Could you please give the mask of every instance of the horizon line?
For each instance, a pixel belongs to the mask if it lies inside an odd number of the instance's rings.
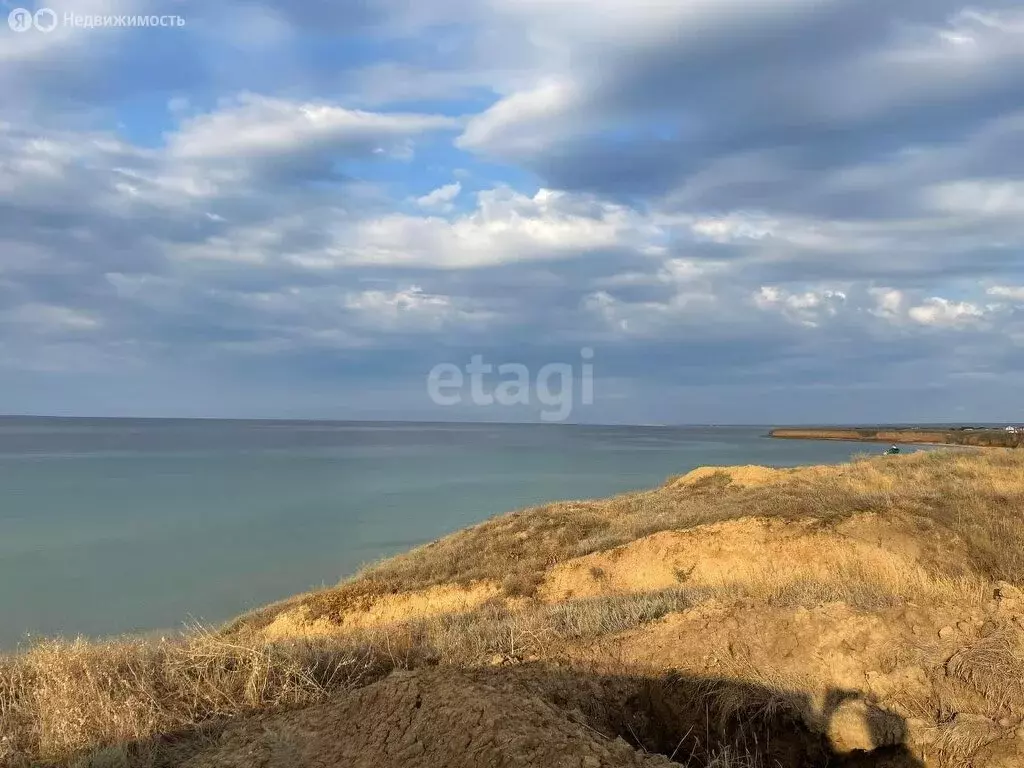
[[[971,425],[987,426],[1017,423],[1012,421],[907,421],[891,422],[887,421],[827,422],[689,422],[670,423],[666,422],[571,422],[463,420],[447,420],[403,418],[377,418],[261,417],[183,416],[85,415],[61,415],[26,413],[0,413],[0,420],[131,421],[147,421],[156,422],[179,421],[249,423],[340,424],[418,424],[427,426],[543,426],[614,427],[679,428],[702,428],[755,427],[759,428],[814,427],[820,428],[837,427],[848,428],[863,427],[943,427]]]

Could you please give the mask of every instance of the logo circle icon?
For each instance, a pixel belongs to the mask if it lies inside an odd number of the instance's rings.
[[[14,8],[8,15],[8,24],[11,30],[18,32],[23,32],[27,31],[33,27],[33,15],[31,11],[23,8]]]
[[[49,8],[44,7],[37,10],[33,17],[33,21],[36,28],[40,31],[46,33],[53,31],[57,25],[57,16],[55,11]]]

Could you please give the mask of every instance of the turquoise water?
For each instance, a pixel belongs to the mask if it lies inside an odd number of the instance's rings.
[[[667,477],[701,465],[764,464],[780,466],[845,461],[856,453],[882,449],[857,443],[770,440],[764,427],[607,427],[555,425],[444,425],[440,424],[27,419],[0,418],[0,647],[10,648],[29,635],[102,635],[174,628],[191,619],[215,623],[272,600],[336,581],[366,564],[505,511],[554,499],[598,497],[659,484]]]

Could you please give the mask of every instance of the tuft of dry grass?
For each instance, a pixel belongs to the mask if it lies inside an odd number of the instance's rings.
[[[524,574],[520,573],[507,575],[502,582],[502,592],[505,596],[513,598],[522,597],[534,597],[537,593],[539,585],[542,580],[539,574],[533,573]]]
[[[1011,700],[1019,700],[1024,692],[1024,655],[1017,643],[1015,634],[1004,626],[955,652],[946,663],[946,670],[948,675],[967,684],[988,699],[1001,704]]]
[[[983,747],[999,738],[1001,734],[995,724],[984,717],[974,716],[955,715],[950,721],[939,726],[932,747],[946,766],[963,766],[970,765],[970,757]]]
[[[680,588],[673,588],[655,592],[584,599],[565,602],[546,607],[543,619],[560,640],[576,640],[589,639],[615,633],[657,620],[670,613],[680,611],[690,607],[696,602],[692,593]]]

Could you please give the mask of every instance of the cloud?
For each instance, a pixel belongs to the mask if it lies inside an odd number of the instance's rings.
[[[627,207],[606,203],[593,197],[540,189],[532,197],[504,188],[479,191],[476,209],[450,219],[433,216],[414,216],[397,213],[365,219],[330,233],[331,242],[313,254],[293,254],[290,258],[296,263],[327,268],[356,265],[424,267],[455,269],[494,266],[511,262],[558,259],[582,255],[589,251],[615,248],[625,243],[638,241],[653,228]]]
[[[494,315],[484,310],[461,307],[451,297],[425,293],[421,286],[413,286],[395,291],[369,290],[347,295],[344,305],[355,312],[363,323],[380,330],[419,333],[430,333],[452,326],[461,327],[464,332],[466,325],[487,323]]]
[[[982,305],[966,301],[956,301],[941,297],[928,297],[915,304],[904,292],[890,288],[873,288],[868,291],[874,302],[874,307],[869,310],[872,315],[896,325],[914,324],[933,328],[960,329],[971,327],[980,327],[983,322],[994,320],[1002,308],[997,305]],[[990,289],[989,295],[999,295]]]
[[[984,311],[974,304],[967,302],[955,302],[939,297],[933,297],[926,300],[924,304],[912,307],[908,311],[909,317],[919,324],[929,326],[954,327],[977,322],[984,316]]]
[[[1024,213],[1024,182],[1000,180],[993,181],[977,180],[963,180],[935,186],[928,191],[930,200],[937,209],[949,213],[991,217],[1012,216]]]
[[[66,307],[42,304],[31,303],[19,306],[4,312],[3,317],[5,321],[20,328],[22,332],[27,330],[45,334],[90,331],[98,329],[102,322],[88,313]]]
[[[838,290],[807,291],[802,293],[792,293],[774,286],[762,286],[753,298],[756,305],[761,309],[778,311],[791,320],[810,327],[817,327],[823,318],[836,316],[847,299],[846,293]]]
[[[1013,301],[1020,301],[1024,302],[1024,286],[993,286],[988,289],[987,293],[992,296],[1009,299]]]
[[[323,102],[294,102],[249,94],[244,94],[220,105],[217,110],[188,119],[168,137],[168,151],[172,156],[186,160],[196,160],[273,157],[278,158],[310,153],[335,152],[346,155],[357,154],[394,153],[410,137],[428,131],[455,127],[458,123],[451,118],[433,115],[375,113],[353,110]]]
[[[462,187],[460,181],[439,187],[427,194],[416,198],[415,202],[420,208],[438,210],[442,212],[449,212],[454,209],[453,201],[461,194]]]
[[[569,112],[581,97],[572,81],[551,79],[539,83],[530,89],[517,92],[502,99],[483,113],[471,119],[457,142],[458,146],[469,149],[496,150],[503,155],[527,155],[541,151],[557,140],[567,140],[573,137],[572,128],[555,121],[564,113]],[[586,133],[581,123],[578,136]],[[548,122],[548,131],[543,130]]]
[[[765,402],[760,418],[835,420],[891,402],[891,418],[939,417],[972,395],[969,382],[1001,382],[984,407],[1014,402],[1011,385],[1024,365],[1023,154],[1024,17],[1014,2],[992,0],[970,9],[952,0],[782,0],[669,3],[557,0],[328,3],[317,1],[204,4],[187,1],[183,30],[67,30],[47,38],[3,35],[0,120],[0,378],[13,408],[116,409],[117,400],[151,387],[180,412],[245,406],[266,415],[292,408],[296,398],[329,410],[341,390],[360,403],[360,388],[422,396],[421,375],[440,359],[483,352],[496,361],[574,360],[581,346],[595,346],[599,373],[617,395],[595,419],[734,420]],[[142,13],[161,10],[142,0],[88,0],[78,13]],[[94,376],[95,390],[72,394],[70,376]],[[239,396],[217,406],[220,388]]]
[[[759,186],[748,176],[742,179],[752,194],[747,202],[763,205],[779,192],[784,199],[827,173],[861,162],[884,158],[906,145],[948,141],[1003,113],[1013,102],[1013,85],[1024,69],[1021,17],[1011,4],[999,2],[968,13],[951,0],[905,4],[898,15],[876,2],[822,1],[668,5],[639,10],[627,3],[603,2],[602,13],[580,24],[575,3],[498,4],[503,23],[519,24],[531,46],[522,55],[526,75],[485,112],[470,121],[460,140],[462,146],[528,165],[551,185],[605,192],[663,193],[687,184],[694,175],[736,159],[773,152],[782,166]],[[968,46],[948,42],[952,38],[974,41]]]
[[[901,291],[890,288],[869,288],[869,295],[874,299],[875,305],[870,311],[874,316],[889,320],[896,320],[903,315],[905,298]]]

